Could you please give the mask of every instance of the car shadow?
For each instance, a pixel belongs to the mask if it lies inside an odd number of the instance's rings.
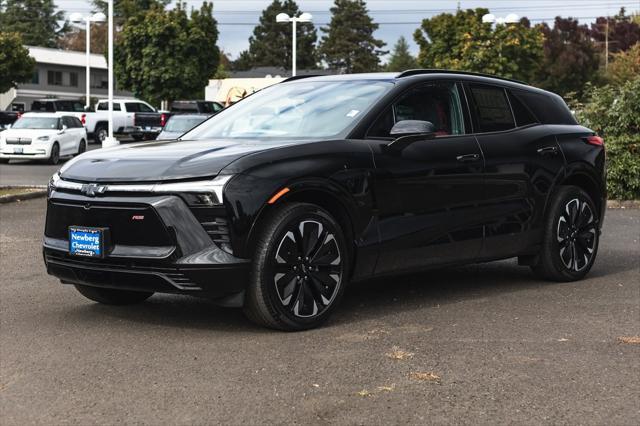
[[[346,324],[379,319],[396,313],[435,308],[442,305],[458,303],[465,300],[486,298],[548,286],[571,285],[576,283],[554,283],[535,278],[528,268],[517,265],[515,260],[496,262],[431,270],[423,272],[376,279],[354,283],[347,288],[344,298],[325,327],[336,327]],[[80,321],[95,321],[96,316],[113,318],[122,321],[151,324],[157,326],[177,328],[204,329],[219,332],[246,333],[268,333],[272,331],[254,325],[245,318],[241,309],[219,307],[209,300],[183,296],[158,294],[139,305],[118,307],[95,304],[84,304],[75,308],[74,313]]]

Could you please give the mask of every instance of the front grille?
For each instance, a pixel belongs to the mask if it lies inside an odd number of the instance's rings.
[[[84,203],[78,202],[51,200],[48,205],[45,235],[52,238],[68,240],[69,226],[103,227],[108,228],[110,242],[114,244],[136,246],[171,246],[175,245],[172,235],[163,223],[155,210],[150,205],[104,203],[93,201]]]
[[[13,145],[30,145],[33,139],[29,138],[7,138],[6,140],[6,144]]]

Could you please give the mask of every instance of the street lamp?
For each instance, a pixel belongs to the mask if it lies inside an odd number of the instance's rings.
[[[281,23],[285,23],[292,22],[292,28],[293,34],[292,47],[293,51],[292,54],[292,76],[296,76],[297,49],[297,23],[311,22],[313,18],[311,14],[306,12],[297,17],[291,17],[286,13],[281,13],[276,16],[276,22]]]
[[[84,16],[80,13],[73,13],[70,17],[70,21],[74,23],[85,23],[86,41],[86,93],[85,108],[87,111],[90,107],[90,22],[105,22],[106,16],[102,13],[96,13],[90,16]]]
[[[504,17],[497,17],[490,13],[489,13],[482,16],[482,23],[497,24],[515,24],[519,23],[520,18],[517,14],[511,13]]]

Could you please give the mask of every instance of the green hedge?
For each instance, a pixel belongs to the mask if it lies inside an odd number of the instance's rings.
[[[607,162],[608,195],[610,199],[626,200],[631,199],[640,199],[640,76],[619,85],[609,85],[591,89],[586,103],[578,105],[576,115],[580,123],[594,130],[605,139]]]

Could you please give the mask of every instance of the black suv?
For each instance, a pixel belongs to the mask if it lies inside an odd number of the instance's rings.
[[[516,257],[542,278],[566,282],[583,278],[594,264],[605,208],[605,152],[602,138],[578,124],[560,96],[517,82],[474,74],[436,70],[415,70],[397,74],[372,74],[293,78],[257,92],[185,134],[179,140],[88,152],[67,163],[50,181],[44,245],[47,272],[74,286],[89,299],[106,304],[128,304],[143,301],[155,292],[190,294],[210,298],[225,306],[242,306],[250,319],[269,327],[296,331],[317,326],[333,312],[349,281],[422,268],[480,262]]]

